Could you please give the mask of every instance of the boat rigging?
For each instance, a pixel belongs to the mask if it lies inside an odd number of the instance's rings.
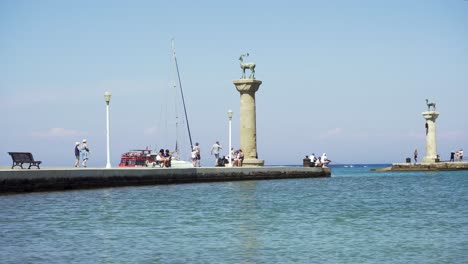
[[[189,140],[191,149],[190,150],[191,152],[193,148],[192,137],[191,139],[191,134],[187,112],[184,96],[184,95],[181,82],[180,74],[179,70],[176,56],[174,39],[172,39],[172,47],[173,57],[177,74],[179,85],[180,90],[181,94],[182,102],[184,110],[185,118],[187,125]],[[176,141],[176,151],[178,146]]]

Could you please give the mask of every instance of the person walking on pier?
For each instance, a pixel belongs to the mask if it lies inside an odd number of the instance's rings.
[[[201,149],[198,142],[196,144],[195,142],[195,147],[192,149],[195,151],[196,155],[194,166],[195,168],[197,163],[198,163],[198,167],[201,167]]]
[[[219,155],[220,151],[222,148],[222,147],[219,143],[219,141],[215,141],[217,142],[212,146],[211,153],[211,154],[215,156],[215,167],[217,164],[219,159]]]
[[[196,148],[193,148],[191,154],[191,158],[193,166],[194,167],[196,167],[197,153],[195,149]]]
[[[417,149],[415,149],[414,154],[414,160],[416,164],[417,162],[418,153]]]
[[[79,167],[80,157],[80,142],[76,142],[75,145],[75,150],[74,148],[75,153],[75,157],[76,159],[75,163],[75,167]]]
[[[87,140],[85,139],[83,139],[81,147],[81,155],[83,162],[82,160],[82,165],[83,167],[87,167],[87,164],[89,153],[90,152],[88,147],[87,146]]]
[[[455,151],[452,151],[450,154],[450,162],[454,162],[455,158]]]

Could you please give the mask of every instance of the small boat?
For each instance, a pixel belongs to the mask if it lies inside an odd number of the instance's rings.
[[[193,163],[188,161],[180,160],[179,159],[176,154],[176,156],[171,156],[170,167],[175,168],[193,168]],[[147,167],[162,167],[162,164],[158,162],[156,156],[157,156],[159,152],[153,152],[149,155],[151,156],[153,161],[148,161],[146,164]]]
[[[155,160],[155,156],[153,155],[151,150],[145,149],[143,150],[138,149],[134,150],[131,150],[122,154],[121,156],[121,160],[119,164],[119,167],[143,167],[150,163],[151,164],[156,161]]]
[[[118,167],[152,167],[154,168],[159,167],[163,167],[161,163],[157,159],[158,151],[153,151],[146,149],[142,150],[136,149],[138,150],[131,150],[122,154],[120,163]],[[192,162],[180,160],[176,157],[172,156],[171,157],[170,167],[177,168],[193,168]]]

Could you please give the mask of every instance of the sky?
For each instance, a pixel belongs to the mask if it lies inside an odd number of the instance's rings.
[[[170,41],[174,40],[193,143],[199,142],[202,150],[202,166],[212,166],[215,160],[210,154],[211,146],[218,140],[223,147],[221,154],[227,154],[229,129],[227,111],[232,108],[232,146],[239,149],[239,120],[240,96],[232,82],[242,76],[238,58],[243,53],[250,53],[245,61],[256,63],[256,79],[263,81],[256,95],[257,142],[258,156],[268,165],[301,164],[305,155],[326,153],[334,164],[381,163],[403,162],[417,148],[421,159],[425,154],[425,121],[421,113],[427,110],[425,99],[435,103],[440,115],[436,121],[437,151],[444,160],[449,158],[450,151],[468,147],[468,0],[319,1],[145,1],[140,0],[126,1],[111,0],[93,1],[42,1],[0,0],[0,110],[2,114],[0,145],[0,166],[11,165],[10,151],[28,151],[45,166],[74,166],[74,143],[86,138],[92,153],[87,166],[102,167],[106,165],[106,106],[104,100],[104,91],[112,92],[110,107],[110,145],[112,166],[117,166],[122,152],[140,148],[173,148],[176,139],[188,141],[183,119],[183,111],[178,105],[177,84]],[[180,155],[189,157],[190,146]],[[176,119],[180,129],[175,130]]]

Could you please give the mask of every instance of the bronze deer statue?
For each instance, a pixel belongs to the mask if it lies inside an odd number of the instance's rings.
[[[255,63],[244,63],[244,61],[243,61],[245,57],[249,56],[249,53],[245,53],[247,54],[242,54],[239,59],[240,61],[240,66],[243,71],[243,73],[241,79],[245,79],[246,78],[245,74],[245,70],[248,69],[252,72],[251,73],[249,77],[249,79],[255,79]]]
[[[426,98],[426,102],[428,109],[428,111],[430,111],[431,106],[434,112],[436,109],[436,104],[433,102],[429,102],[428,98],[427,100]]]

